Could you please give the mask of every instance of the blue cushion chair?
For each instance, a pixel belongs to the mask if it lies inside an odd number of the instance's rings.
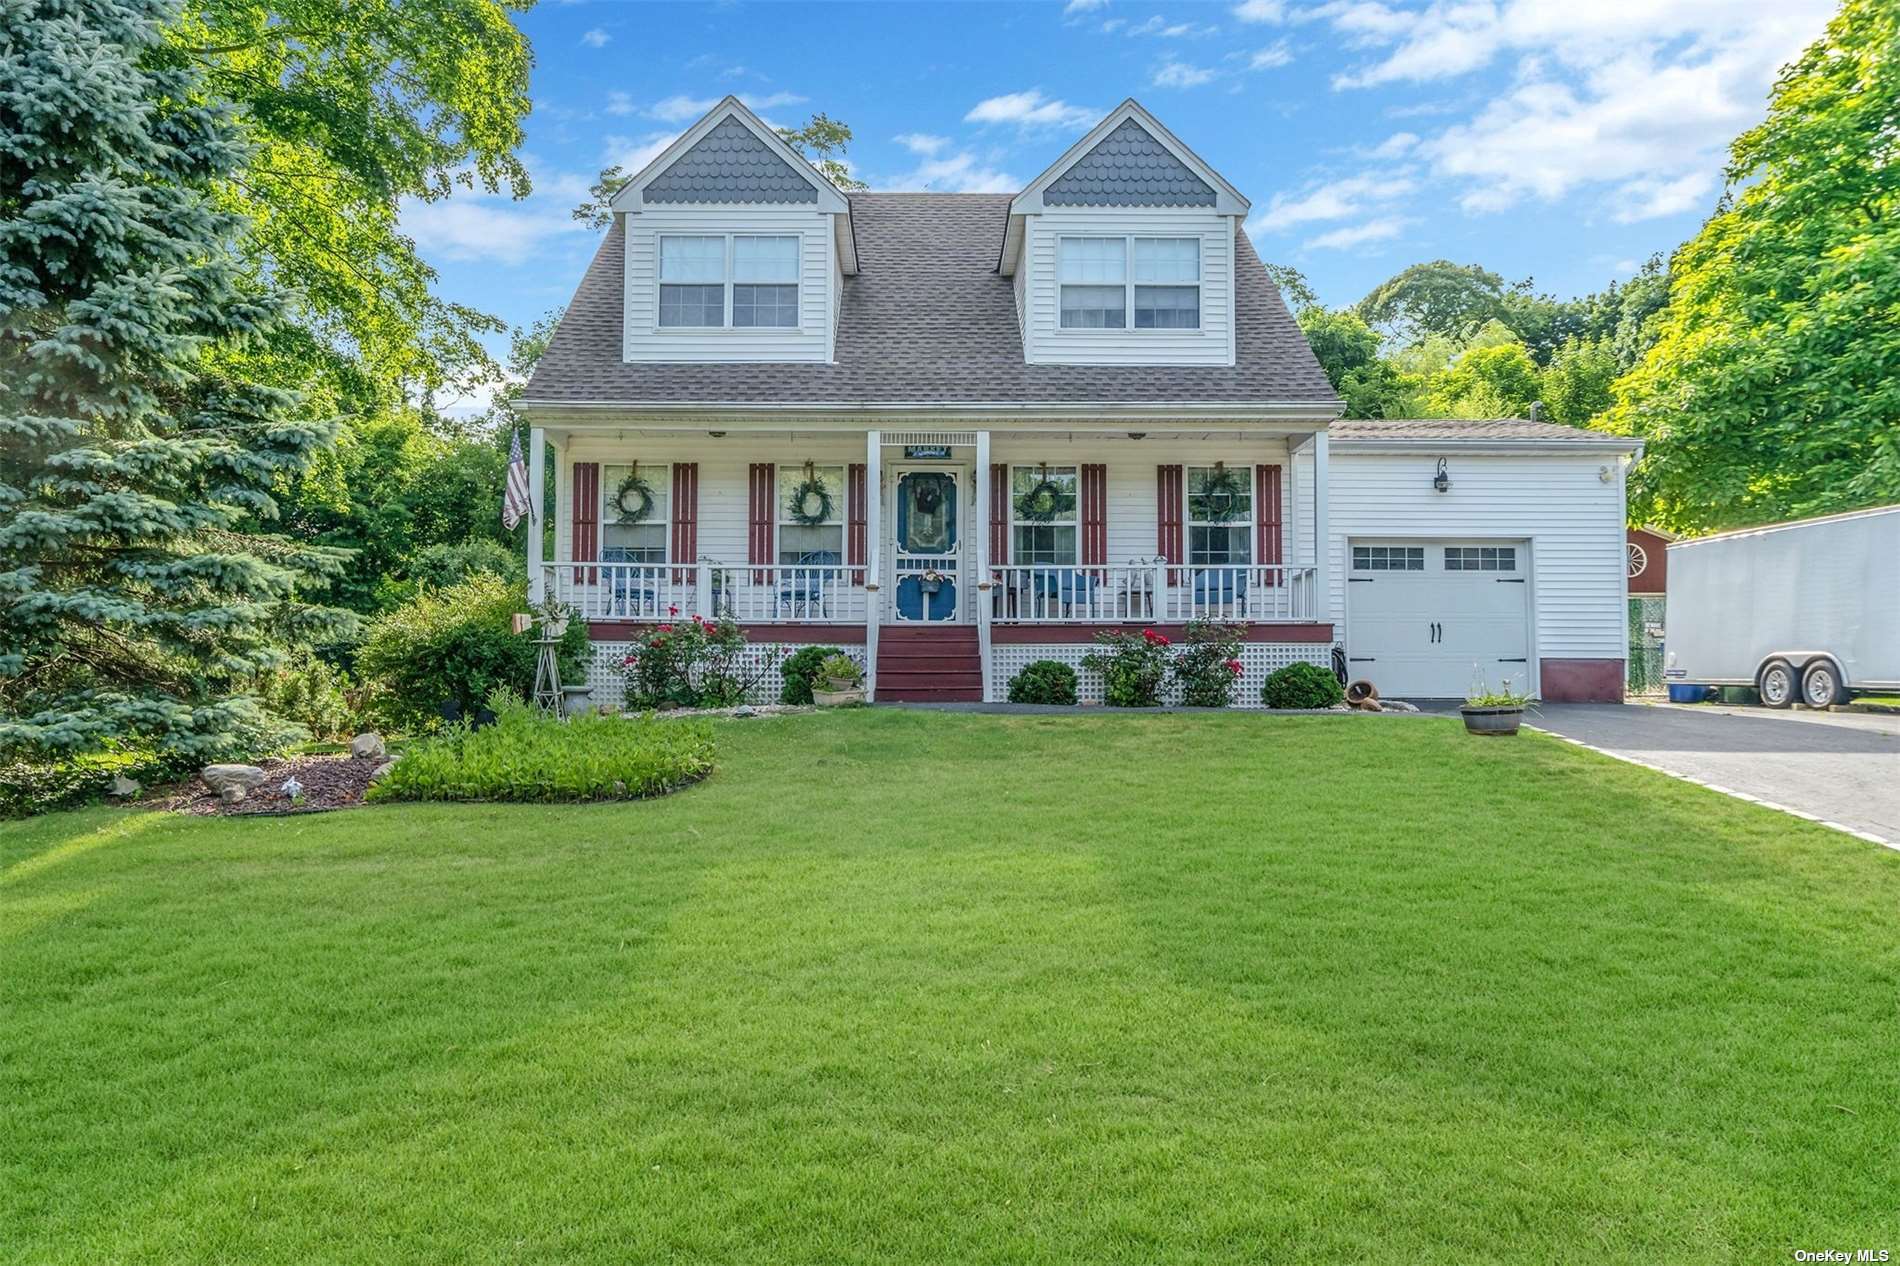
[[[1230,607],[1245,601],[1247,589],[1247,576],[1245,571],[1223,569],[1216,571],[1196,571],[1194,579],[1194,598],[1196,606],[1218,605]]]

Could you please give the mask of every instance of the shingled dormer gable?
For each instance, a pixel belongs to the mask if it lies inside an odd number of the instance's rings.
[[[1146,130],[1138,120],[1130,116],[1047,186],[1043,194],[1044,205],[1079,206],[1182,206],[1213,207],[1217,201],[1217,191]]]
[[[737,118],[729,115],[721,120],[671,164],[646,185],[642,200],[653,203],[733,202],[742,203],[817,203],[820,189],[775,152],[764,139]]]

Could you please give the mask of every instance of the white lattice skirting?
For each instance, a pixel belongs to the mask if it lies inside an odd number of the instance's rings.
[[[778,691],[785,685],[785,678],[779,675],[778,666],[794,651],[803,650],[809,642],[755,642],[747,647],[743,663],[746,676],[757,676],[746,699],[747,703],[778,703]],[[627,676],[620,666],[633,642],[594,642],[594,658],[587,664],[587,685],[593,689],[594,705],[625,703],[627,696]],[[839,646],[840,650],[857,662],[859,668],[865,667],[863,646]]]
[[[1081,703],[1102,703],[1104,687],[1102,676],[1083,667],[1082,658],[1095,648],[1092,643],[1036,645],[1026,644],[995,645],[992,652],[991,695],[996,701],[1006,700],[1009,681],[1032,661],[1055,660],[1070,665],[1078,674],[1078,696]],[[1284,643],[1244,642],[1238,655],[1243,668],[1235,694],[1235,707],[1261,708],[1260,691],[1269,673],[1298,661],[1330,666],[1332,646],[1328,643]],[[1164,695],[1164,701],[1171,703],[1179,701]]]

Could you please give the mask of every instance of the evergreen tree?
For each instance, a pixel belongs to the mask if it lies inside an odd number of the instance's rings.
[[[272,487],[304,468],[334,428],[299,417],[295,396],[232,373],[233,355],[272,325],[273,306],[244,286],[234,245],[244,225],[217,205],[217,188],[245,159],[229,117],[206,100],[196,73],[161,34],[178,15],[164,0],[0,0],[0,751],[63,756],[117,743],[147,746],[183,762],[258,751],[293,733],[252,694],[260,675],[283,661],[285,648],[349,633],[348,616],[300,601],[299,590],[340,567],[341,554],[235,530],[276,515]]]

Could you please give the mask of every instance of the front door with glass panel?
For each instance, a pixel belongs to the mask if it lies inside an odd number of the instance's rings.
[[[953,468],[936,467],[925,469],[900,469],[896,474],[890,523],[892,534],[891,618],[898,622],[955,622],[964,619],[959,516],[962,504],[960,472]]]

